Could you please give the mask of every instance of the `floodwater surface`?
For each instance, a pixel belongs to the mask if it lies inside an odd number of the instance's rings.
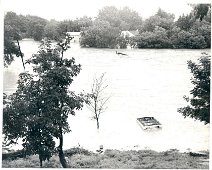
[[[98,132],[96,126],[96,121],[92,119],[92,111],[85,105],[82,110],[76,112],[75,116],[70,115],[68,119],[72,132],[64,135],[64,149],[80,146],[90,150],[95,150],[99,148],[99,145],[103,145],[105,149],[121,149],[125,150],[132,149],[152,149],[158,151],[162,151],[170,149],[177,149],[181,151],[185,151],[189,149],[196,151],[205,150],[209,150],[209,125],[206,125],[202,122],[189,118],[184,118],[181,114],[177,112],[177,108],[188,105],[183,99],[183,95],[188,95],[193,86],[190,80],[192,75],[187,67],[187,60],[196,61],[201,56],[201,52],[211,53],[209,49],[203,50],[187,50],[159,49],[130,49],[118,50],[129,56],[121,56],[116,54],[116,49],[80,48],[78,44],[71,44],[71,48],[65,54],[65,58],[74,57],[77,63],[82,65],[82,69],[79,75],[75,77],[70,89],[76,93],[85,92],[90,92],[94,77],[98,77],[105,72],[105,79],[104,83],[109,86],[104,91],[103,96],[110,97],[106,105],[108,109],[100,115],[100,128]],[[15,91],[18,74],[23,71],[21,59],[17,58],[15,62],[7,68],[4,68],[4,75],[3,90],[7,93],[11,93]],[[159,130],[155,130],[145,131],[137,124],[136,119],[144,116],[153,116],[164,126]],[[26,58],[30,58],[32,54],[37,52],[40,43],[28,39],[21,41],[21,48]],[[30,65],[26,68],[30,71]]]

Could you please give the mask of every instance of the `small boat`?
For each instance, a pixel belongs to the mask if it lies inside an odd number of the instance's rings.
[[[153,117],[140,117],[142,118],[137,118],[137,122],[140,126],[141,128],[145,130],[151,128],[162,128],[162,124]]]

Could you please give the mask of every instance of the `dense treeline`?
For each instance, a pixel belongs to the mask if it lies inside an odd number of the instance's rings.
[[[37,41],[38,41],[42,40],[45,36],[53,40],[59,40],[64,33],[69,32],[80,32],[82,28],[87,27],[92,25],[92,19],[86,16],[83,17],[78,19],[78,18],[74,20],[67,20],[61,21],[51,20],[49,21],[45,19],[36,16],[26,15],[27,16],[19,15],[15,14],[17,13],[11,12],[7,12],[4,18],[4,26],[5,32],[7,32],[13,30],[17,34],[19,35],[19,39],[28,38],[32,38]],[[10,35],[11,38],[14,35]]]
[[[181,16],[174,22],[175,16],[166,12],[161,9],[158,9],[157,13],[144,21],[142,21],[142,18],[135,12],[126,7],[125,9],[119,10],[114,7],[106,7],[99,11],[98,17],[97,17],[92,26],[88,27],[82,31],[81,46],[95,47],[118,48],[126,48],[128,43],[131,47],[144,48],[187,48],[192,49],[211,48],[211,8],[209,4],[201,4],[194,7],[190,14]],[[132,37],[120,36],[122,30],[130,30],[128,31],[138,30],[139,34]]]
[[[196,18],[193,11],[188,15],[184,15],[180,16],[178,20],[174,23],[174,16],[163,11],[160,8],[157,13],[153,16],[146,20],[139,31],[140,31],[140,35],[133,39],[136,43],[138,48],[188,48],[192,49],[211,48],[211,27],[210,10],[206,15],[201,22],[201,20]]]
[[[61,21],[51,20],[49,21],[40,17],[27,15],[28,16],[17,15],[13,12],[8,12],[5,16],[4,20],[5,36],[9,39],[16,40],[18,34],[18,39],[27,38],[32,38],[35,40],[40,40],[47,37],[53,40],[60,40],[64,32],[81,32],[81,38],[80,45],[82,46],[102,48],[126,48],[128,44],[132,47],[143,48],[188,48],[192,49],[211,48],[211,4],[200,4],[198,5],[193,5],[193,10],[187,15],[182,15],[176,21],[174,15],[166,12],[159,8],[156,14],[143,21],[141,16],[136,12],[127,7],[119,9],[113,6],[107,6],[100,10],[95,20],[86,16],[78,19]],[[133,31],[137,30],[140,33],[134,37],[122,36],[121,31]],[[16,34],[16,38],[14,38],[14,34]]]

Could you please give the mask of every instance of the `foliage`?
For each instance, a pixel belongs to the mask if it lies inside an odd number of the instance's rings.
[[[144,21],[143,25],[140,28],[140,36],[133,38],[130,42],[131,46],[136,46],[139,48],[185,48],[194,49],[211,48],[211,25],[209,20],[211,14],[208,12],[206,16],[201,20],[203,21],[198,20],[195,16],[195,12],[192,11],[191,13],[185,16],[185,15],[180,16],[176,22],[174,22],[174,15],[167,13],[163,10],[159,9],[157,13]],[[160,28],[161,36],[159,31],[155,32],[156,28]],[[161,28],[164,28],[163,32]]]
[[[129,37],[119,36],[118,38],[117,36],[116,42],[117,40],[117,45],[118,45],[120,49],[124,49],[128,47],[127,46],[129,42]]]
[[[83,30],[81,34],[81,38],[80,45],[86,47],[86,46],[90,47],[105,48],[114,48],[116,45],[116,39],[120,34],[119,30],[117,28],[110,26],[110,24],[108,22],[99,20],[96,20],[93,25],[93,26],[88,27],[88,28]]]
[[[27,28],[27,32],[26,36],[29,38],[33,38],[34,40],[38,41],[42,40],[44,33],[44,28],[46,25],[48,21],[42,18],[36,16],[32,16],[28,15],[26,16]]]
[[[206,44],[206,48],[210,48],[211,46],[211,23],[206,21],[207,20],[201,20],[203,21],[196,20],[196,21],[193,25],[191,29],[192,32],[193,30],[193,34],[196,36],[203,36],[204,38],[204,40]]]
[[[26,15],[27,16],[19,15],[15,14],[17,13],[11,12],[7,12],[4,18],[5,20],[5,25],[10,25],[19,33],[20,37],[20,39],[25,38],[32,38],[37,41],[39,41],[46,37],[57,41],[63,37],[60,36],[62,36],[67,32],[80,32],[81,30],[82,29],[92,25],[93,22],[91,18],[86,16],[72,20],[57,21],[53,20],[48,21],[48,20],[36,16]]]
[[[7,33],[10,28],[8,28],[9,26],[7,27],[6,25],[4,29],[5,30],[4,35],[4,66],[6,67],[11,64],[14,60],[14,56],[15,56],[19,57],[20,55],[19,49],[18,47],[13,41],[12,37],[9,36],[8,33]]]
[[[75,20],[66,20],[59,22],[58,21],[58,25],[59,29],[58,30],[59,34],[63,34],[67,32],[80,32],[81,30],[90,26],[92,26],[93,23],[92,18],[85,16],[84,16],[80,18],[76,18]]]
[[[194,157],[187,153],[181,153],[177,151],[173,150],[162,152],[157,152],[149,150],[143,150],[135,151],[133,150],[127,151],[111,150],[107,149],[104,153],[100,154],[90,153],[92,154],[88,155],[82,153],[78,153],[68,157],[67,159],[69,163],[69,168],[90,168],[95,169],[100,168],[109,169],[153,169],[151,168],[158,169],[208,169],[209,167],[208,163],[206,164],[202,164],[202,160],[208,159],[208,153],[204,159],[204,157],[196,156]],[[3,160],[2,165],[3,168],[27,168],[31,167],[35,168],[39,168],[39,160],[37,154],[24,159],[20,158],[12,161],[7,160]],[[49,161],[44,163],[44,168],[59,168],[61,167],[58,159],[54,154]]]
[[[195,5],[194,9],[195,17],[198,18],[202,21],[205,16],[207,16],[207,15],[210,10],[208,9],[211,9],[211,4],[197,4],[199,5]]]
[[[83,148],[77,147],[75,147],[64,151],[64,154],[69,157],[70,157],[76,154],[90,155],[94,154],[92,152],[87,150]]]
[[[44,37],[47,37],[49,39],[58,41],[59,39],[60,41],[60,37],[61,37],[58,30],[59,29],[58,27],[59,23],[58,22],[54,20],[51,20],[45,25],[44,30]]]
[[[99,20],[101,20],[109,22],[112,27],[117,27],[121,30],[136,30],[142,23],[142,19],[137,12],[132,10],[128,7],[125,7],[119,10],[114,6],[107,6],[100,10],[99,11],[97,18]]]
[[[152,32],[145,32],[141,33],[141,35],[136,39],[137,47],[140,48],[168,48],[172,45],[171,44],[167,35],[167,31],[164,28],[160,27],[155,27],[154,31]]]
[[[99,19],[97,20],[101,20],[107,22],[113,27],[118,27],[120,24],[121,23],[118,15],[119,11],[118,10],[115,6],[105,6],[107,7],[103,7],[103,9],[99,10],[97,18]]]
[[[60,158],[64,160],[62,147],[63,145],[63,134],[71,131],[67,119],[69,114],[75,115],[75,111],[82,108],[84,100],[83,94],[75,95],[74,92],[69,91],[69,87],[72,82],[74,77],[78,75],[82,66],[75,64],[75,58],[67,59],[63,59],[61,56],[68,48],[66,41],[60,43],[60,46],[53,48],[49,40],[43,40],[37,55],[36,53],[26,62],[32,65],[34,74],[31,74],[26,72],[19,74],[18,86],[16,91],[13,95],[9,96],[10,102],[7,102],[3,111],[3,130],[7,141],[12,142],[20,138],[22,139],[24,149],[28,155],[33,154],[38,154],[42,165],[42,161],[50,158],[55,149],[55,144],[53,137],[59,139],[60,143],[58,149]],[[61,48],[63,43],[65,44],[66,48]],[[34,80],[37,76],[38,80]]]
[[[4,23],[4,66],[6,67],[11,64],[14,60],[14,56],[19,57],[19,55],[22,59],[23,67],[24,67],[23,57],[23,53],[22,53],[19,45],[19,41],[21,38],[21,31],[19,31],[23,28],[20,26],[21,22],[17,15],[16,14],[12,12],[8,12],[5,16]],[[17,44],[15,43],[16,41],[17,43]]]
[[[34,24],[32,25],[34,25],[34,29],[32,33],[32,36],[35,41],[41,41],[44,33],[44,25],[42,25],[38,23]]]
[[[81,36],[81,40],[80,45],[83,46],[102,48],[116,48],[114,47],[126,48],[127,46],[128,40],[122,37],[120,37],[121,30],[134,30],[138,28],[142,23],[142,19],[138,14],[138,13],[134,11],[127,7],[125,7],[122,9],[118,10],[116,7],[112,6],[107,6],[100,10],[96,19],[93,23],[93,25],[82,30]]]
[[[140,33],[145,32],[152,32],[154,31],[156,27],[160,27],[165,29],[168,30],[172,28],[174,23],[174,15],[172,14],[167,13],[159,8],[157,12],[154,16],[152,16],[145,20],[141,28],[140,29]]]
[[[71,30],[69,31],[79,32],[84,28],[86,28],[90,26],[92,26],[93,23],[92,18],[85,16],[83,16],[83,17],[75,19],[74,21],[73,19],[73,23],[70,27]]]
[[[60,40],[66,32],[81,32],[81,46],[104,48],[126,48],[127,43],[131,44],[132,47],[145,48],[187,48],[194,49],[211,48],[211,4],[197,4],[193,5],[193,9],[189,14],[180,16],[178,20],[174,21],[174,15],[166,12],[159,8],[155,15],[152,16],[143,21],[137,12],[132,10],[128,6],[118,10],[115,6],[107,6],[101,9],[94,21],[89,17],[85,16],[74,20],[66,20],[58,22],[53,20],[49,21],[39,17],[27,15],[28,16],[18,15],[9,11],[5,16],[5,23],[12,23],[12,27],[18,34],[21,38],[32,38],[36,40],[40,40],[45,37],[55,40]],[[129,41],[120,37],[120,32],[128,30],[139,30],[141,36],[130,38],[130,41]],[[163,28],[167,34],[163,42],[162,42],[159,35],[159,42],[155,42],[158,37],[157,33],[155,33],[156,28]],[[10,64],[16,54],[15,49],[13,55],[6,55],[5,57]],[[186,39],[182,36],[185,35],[188,39]],[[146,37],[150,36],[150,40]],[[13,45],[11,45],[11,49],[13,49]]]
[[[175,24],[175,25],[181,29],[181,30],[188,31],[190,30],[195,21],[196,20],[194,16],[190,13],[190,14],[185,16],[184,14],[178,18],[178,19]]]
[[[174,48],[184,48],[197,49],[206,48],[207,46],[206,42],[205,41],[205,37],[203,37],[203,36],[199,34],[195,34],[192,30],[188,32],[189,31],[180,30],[182,31],[175,29],[177,30],[173,31],[173,34],[170,39],[171,39],[172,44]]]
[[[188,67],[193,75],[191,81],[194,86],[194,88],[189,92],[192,96],[192,98],[191,98],[184,96],[185,100],[191,104],[187,106],[182,108],[179,108],[178,111],[180,114],[181,112],[184,117],[189,117],[205,122],[205,124],[210,123],[210,56],[205,55],[207,56],[203,56],[199,59],[199,63],[195,63],[191,61],[188,61]]]
[[[6,35],[8,36],[8,31],[10,36],[11,37],[15,40],[20,40],[22,39],[21,32],[25,30],[23,22],[20,17],[13,12],[7,12],[4,18],[4,25],[6,29],[6,33],[7,33]]]
[[[120,30],[136,30],[141,26],[143,21],[141,16],[137,12],[133,10],[128,7],[124,7],[124,8],[119,10],[119,17],[121,20]],[[123,24],[124,22],[126,26],[123,26]]]

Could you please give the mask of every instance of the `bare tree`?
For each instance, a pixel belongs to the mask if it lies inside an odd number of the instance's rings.
[[[104,73],[98,78],[94,78],[94,79],[91,90],[91,97],[89,105],[90,110],[94,113],[94,116],[92,118],[96,120],[97,125],[97,129],[99,129],[99,120],[101,113],[105,112],[106,108],[107,110],[106,104],[109,98],[110,97],[106,97],[104,94],[105,89],[109,86],[107,85],[105,85],[104,79],[105,73]]]

